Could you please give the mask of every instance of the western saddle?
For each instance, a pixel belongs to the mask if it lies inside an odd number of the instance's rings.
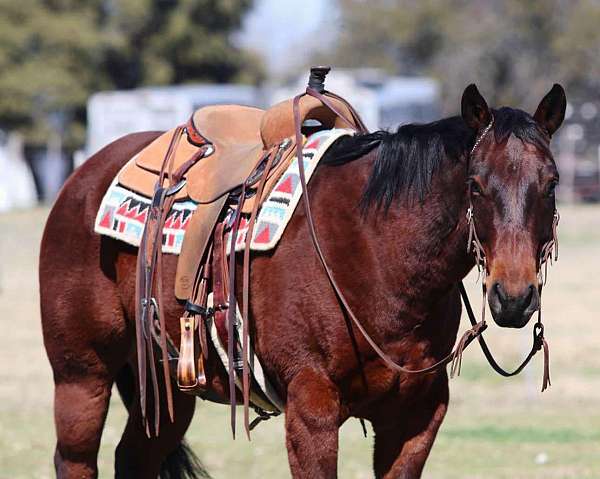
[[[250,216],[247,238],[252,238],[252,230],[261,203],[295,156],[301,153],[308,129],[303,127],[308,120],[316,120],[317,126],[311,131],[343,127],[365,133],[366,129],[357,112],[342,98],[325,90],[324,83],[329,67],[313,67],[305,93],[280,103],[267,110],[238,105],[216,105],[204,107],[195,112],[188,122],[163,134],[143,150],[120,171],[118,180],[121,185],[153,200],[138,253],[136,288],[136,337],[141,409],[146,422],[147,383],[152,385],[154,401],[154,434],[159,432],[158,378],[155,365],[155,342],[162,361],[169,415],[174,418],[169,361],[177,358],[177,383],[181,390],[204,397],[208,394],[204,365],[208,353],[206,320],[213,320],[220,337],[226,337],[229,366],[229,402],[232,408],[232,429],[235,435],[236,379],[242,382],[246,431],[249,432],[248,413],[250,399],[248,318],[250,241],[246,241],[243,263],[241,303],[235,296],[235,248],[227,259],[225,235],[230,234],[232,247],[235,243],[242,213]],[[185,302],[185,311],[180,321],[181,339],[179,352],[167,334],[162,306],[162,232],[166,216],[176,200],[190,199],[198,203],[188,226],[178,263],[175,284],[175,296]],[[243,307],[243,339],[238,338],[235,323],[238,302]],[[253,407],[261,414],[265,411],[252,400]],[[212,291],[212,305],[207,304]]]

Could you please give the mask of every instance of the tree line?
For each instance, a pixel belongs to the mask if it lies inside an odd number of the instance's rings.
[[[232,41],[232,34],[240,28],[243,17],[253,4],[249,0],[0,0],[0,130],[23,132],[27,145],[43,147],[51,133],[60,135],[66,148],[72,150],[80,147],[85,139],[86,100],[95,91],[192,82],[235,82],[258,83],[265,78],[265,71],[260,57],[243,49]],[[445,113],[455,113],[464,85],[476,81],[493,104],[512,104],[531,110],[553,82],[562,82],[571,97],[596,98],[600,85],[600,7],[599,0],[446,0],[328,0],[339,18],[337,41],[311,56],[310,63],[325,62],[344,67],[377,67],[398,75],[430,75],[440,80]]]
[[[99,90],[124,89],[147,85],[161,85],[191,82],[258,82],[263,75],[260,61],[231,42],[231,33],[239,29],[244,13],[252,6],[250,0],[0,0],[0,130],[22,132],[28,146],[43,146],[52,133],[61,135],[65,147],[72,150],[81,146],[85,138],[86,102],[91,93]]]
[[[504,104],[517,105],[532,111],[535,102],[556,82],[563,83],[570,97],[597,99],[600,85],[600,4],[599,0],[418,0],[337,0],[340,22],[338,41],[332,52],[322,52],[323,57],[347,67],[379,67],[397,75],[429,75],[439,79],[443,89],[443,100],[446,113],[456,113],[464,86],[476,81],[494,105]]]

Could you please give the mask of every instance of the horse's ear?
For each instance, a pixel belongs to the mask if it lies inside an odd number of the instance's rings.
[[[558,84],[554,84],[551,90],[541,101],[534,115],[534,118],[539,125],[546,129],[549,135],[552,136],[556,130],[560,127],[564,119],[567,104],[565,91],[562,86]]]
[[[461,102],[461,110],[462,116],[467,125],[472,129],[478,131],[486,127],[491,120],[491,115],[487,103],[474,84],[471,84],[464,90]]]

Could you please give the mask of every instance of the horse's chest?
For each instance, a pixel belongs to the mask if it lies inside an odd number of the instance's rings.
[[[358,375],[352,382],[352,388],[343,390],[342,403],[346,405],[346,416],[364,417],[368,419],[374,419],[383,411],[387,411],[391,409],[401,409],[422,401],[429,395],[436,380],[438,374],[416,375],[400,375],[392,371],[379,361],[378,364],[365,365],[365,374],[364,379]]]

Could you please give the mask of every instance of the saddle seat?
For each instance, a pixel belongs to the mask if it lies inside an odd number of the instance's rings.
[[[240,152],[244,152],[248,146],[255,146],[262,143],[260,133],[261,124],[265,111],[258,108],[239,105],[211,105],[199,109],[192,115],[191,125],[194,129],[194,134],[203,137],[205,143],[211,143],[220,146],[223,155],[228,158],[238,156]]]
[[[172,170],[176,170],[198,152],[201,147],[208,145],[212,146],[212,152],[192,166],[184,175],[187,184],[176,193],[176,199],[190,198],[199,203],[211,203],[238,186],[247,178],[263,155],[264,148],[260,136],[260,124],[265,110],[237,105],[215,105],[202,108],[195,112],[185,128],[179,131],[180,138],[175,139]],[[152,196],[162,166],[177,129],[173,129],[165,133],[139,153],[120,173],[119,181],[122,185],[148,197]]]
[[[257,108],[238,105],[214,105],[201,108],[193,114],[175,145],[173,163],[174,172],[205,145],[212,145],[213,152],[193,165],[184,175],[187,184],[176,193],[176,199],[190,198],[199,203],[211,203],[240,186],[252,172],[258,163],[270,149],[289,139],[287,150],[292,152],[295,141],[294,131],[293,100],[289,99],[275,105],[267,111]],[[178,130],[174,129],[165,133],[139,153],[120,173],[119,182],[124,186],[147,197],[152,197],[156,182],[173,136]],[[303,96],[299,103],[300,121],[315,120],[318,125],[317,129],[327,129],[352,126],[313,96]],[[331,102],[339,112],[348,118],[353,118],[353,112],[344,101],[330,97]]]

